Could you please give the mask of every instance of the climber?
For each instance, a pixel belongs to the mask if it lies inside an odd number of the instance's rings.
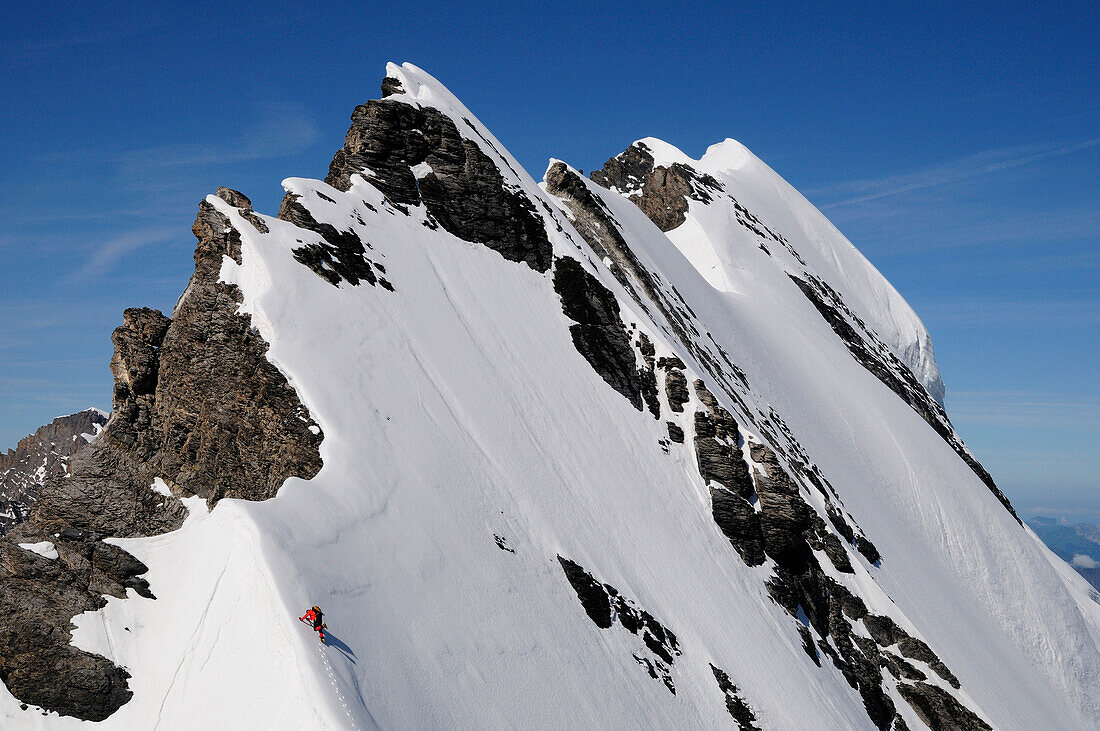
[[[304,623],[312,625],[313,629],[318,632],[320,641],[324,644],[325,638],[324,630],[328,627],[323,621],[323,614],[316,604],[302,616],[298,619]]]

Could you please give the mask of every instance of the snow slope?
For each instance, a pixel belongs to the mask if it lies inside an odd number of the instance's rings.
[[[742,144],[730,138],[709,147],[700,159],[694,160],[674,146],[652,137],[637,141],[651,148],[657,165],[684,164],[718,179],[726,190],[763,221],[795,243],[801,262],[781,247],[772,246],[772,254],[784,261],[788,272],[809,271],[828,281],[911,369],[933,397],[942,405],[945,388],[934,358],[931,339],[921,320],[896,290],[854,246],[806,198]],[[668,236],[714,287],[724,291],[736,291],[746,286],[743,278],[752,276],[753,270],[741,261],[748,249],[757,249],[758,239],[737,222],[732,203],[724,200],[713,206],[692,205],[685,223]]]
[[[285,373],[325,434],[322,471],[311,481],[290,479],[276,498],[259,504],[225,499],[207,514],[197,502],[184,528],[162,536],[117,542],[147,564],[155,601],[133,596],[76,619],[75,643],[129,668],[134,699],[101,725],[108,728],[406,728],[729,727],[732,723],[710,665],[726,671],[764,729],[872,729],[860,696],[827,661],[818,668],[803,651],[797,621],[771,600],[764,585],[775,565],[747,566],[717,527],[691,444],[668,443],[667,420],[691,433],[698,394],[677,414],[662,397],[660,420],[638,410],[604,381],[575,347],[550,275],[432,226],[423,205],[396,211],[367,174],[344,193],[315,179],[283,181],[317,219],[368,240],[394,289],[330,284],[294,259],[292,250],[315,234],[266,215],[264,234],[221,198],[207,198],[242,234],[243,265],[226,258],[221,278],[240,287],[246,311],[271,347],[268,356]],[[467,137],[498,165],[506,185],[535,201],[556,256],[572,256],[617,297],[624,323],[649,336],[658,357],[675,356],[732,412],[750,441],[771,441],[757,426],[775,413],[835,489],[846,512],[879,548],[879,566],[846,545],[854,573],[829,575],[930,646],[961,681],[960,702],[998,729],[1100,728],[1100,609],[1088,587],[1018,524],[944,441],[915,412],[857,362],[787,275],[797,265],[829,281],[932,388],[938,379],[926,331],[898,294],[816,210],[746,149],[728,140],[690,164],[737,187],[739,200],[790,241],[805,263],[767,255],[742,237],[722,210],[692,205],[686,224],[666,236],[626,198],[585,182],[614,218],[641,263],[679,293],[715,345],[728,352],[750,385],[732,399],[656,308],[642,309],[575,229],[561,201],[543,191],[465,107],[428,74],[408,64],[386,70],[404,89],[390,100],[431,107],[474,130]],[[670,668],[675,696],[638,663],[654,653],[620,623],[601,630],[588,619],[557,556],[573,560],[675,632],[681,653]],[[69,728],[90,724],[24,711],[2,690],[0,717],[5,728]],[[333,640],[324,648],[295,618],[316,602],[324,609]],[[924,727],[914,710],[891,689],[897,710],[911,730]],[[824,514],[823,497],[803,489],[808,504]],[[669,158],[683,154],[649,140]]]

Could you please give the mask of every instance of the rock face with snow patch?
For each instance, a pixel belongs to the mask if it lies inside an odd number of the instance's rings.
[[[46,481],[30,512],[30,520],[5,538],[0,566],[0,677],[16,697],[45,709],[90,720],[103,720],[130,698],[126,672],[105,659],[71,646],[70,620],[74,615],[104,606],[103,593],[125,599],[128,586],[151,598],[148,584],[139,577],[147,568],[124,551],[103,542],[102,538],[154,535],[180,527],[186,512],[177,497],[198,496],[212,505],[227,497],[255,500],[271,498],[290,475],[310,479],[321,467],[318,448],[323,436],[283,375],[265,356],[267,345],[238,307],[242,298],[235,286],[218,280],[223,258],[240,260],[239,234],[209,202],[202,202],[193,230],[198,240],[193,277],[170,318],[151,308],[126,309],[122,325],[113,332],[114,412],[99,437],[73,457],[67,472]],[[17,545],[33,537],[53,540],[60,556],[54,562],[34,556]],[[246,197],[232,190],[219,189],[218,197],[247,214],[252,210]],[[151,489],[156,479],[163,480],[175,497]]]
[[[31,505],[37,498],[38,489],[46,480],[65,474],[69,459],[88,445],[101,431],[107,420],[107,414],[97,409],[87,409],[75,414],[59,417],[20,440],[17,446],[0,455],[0,533],[15,524],[26,520]]]
[[[349,189],[351,175],[368,174],[389,201],[398,206],[425,204],[430,219],[460,238],[486,245],[511,261],[522,261],[537,271],[547,271],[551,262],[551,249],[544,222],[529,199],[506,184],[501,171],[469,135],[477,132],[468,120],[457,121],[430,107],[421,107],[390,100],[379,100],[356,107],[343,149],[334,156],[326,182],[340,190]],[[465,137],[457,125],[465,126]]]

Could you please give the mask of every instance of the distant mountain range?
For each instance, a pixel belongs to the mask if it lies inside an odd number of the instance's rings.
[[[102,430],[110,415],[93,407],[77,413],[59,417],[20,440],[15,448],[0,453],[0,534],[12,525],[27,520],[30,505],[37,497],[38,488],[49,478],[66,475],[68,460],[93,440]]]
[[[1035,517],[1028,520],[1028,524],[1051,550],[1074,567],[1095,589],[1100,590],[1100,525],[1080,523],[1076,524],[1047,517]]]

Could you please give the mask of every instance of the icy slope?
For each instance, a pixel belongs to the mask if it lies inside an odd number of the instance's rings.
[[[707,195],[705,182],[701,187],[705,200],[694,200],[674,229],[665,229],[674,243],[713,286],[723,291],[738,291],[753,274],[743,261],[749,249],[757,249],[764,239],[766,249],[790,272],[811,272],[831,285],[913,371],[937,402],[943,403],[944,385],[935,362],[930,336],[917,316],[901,296],[861,253],[800,193],[739,142],[730,138],[711,146],[698,161],[671,145],[654,137],[637,141],[619,158],[650,155],[650,166],[669,167],[680,164],[709,177],[722,188],[719,195]],[[633,197],[641,194],[641,171],[635,168],[629,176],[614,181],[617,191]]]
[[[821,234],[808,219],[765,204],[779,194],[743,183],[737,201],[801,255],[736,238],[727,211],[688,204],[684,223],[665,234],[631,201],[554,164],[542,190],[444,87],[415,66],[389,66],[383,101],[360,107],[327,182],[289,178],[281,217],[262,216],[218,196],[206,200],[241,239],[241,264],[225,256],[220,278],[242,292],[242,306],[324,435],[321,470],[312,480],[289,479],[273,500],[223,500],[207,515],[196,497],[184,527],[162,536],[116,541],[148,565],[154,600],[133,596],[77,618],[74,642],[129,668],[134,698],[101,725],[112,728],[421,728],[598,727],[818,729],[957,727],[1086,728],[1100,726],[1100,609],[1082,580],[1064,571],[990,492],[944,437],[860,361],[789,274],[793,271],[828,282],[879,337],[920,338],[919,321],[862,258]],[[5,728],[75,728],[79,721],[22,711],[10,696],[0,699]],[[325,610],[333,641],[323,649],[295,618],[314,602]],[[728,150],[707,174],[735,180]],[[702,241],[719,261],[708,268]]]

